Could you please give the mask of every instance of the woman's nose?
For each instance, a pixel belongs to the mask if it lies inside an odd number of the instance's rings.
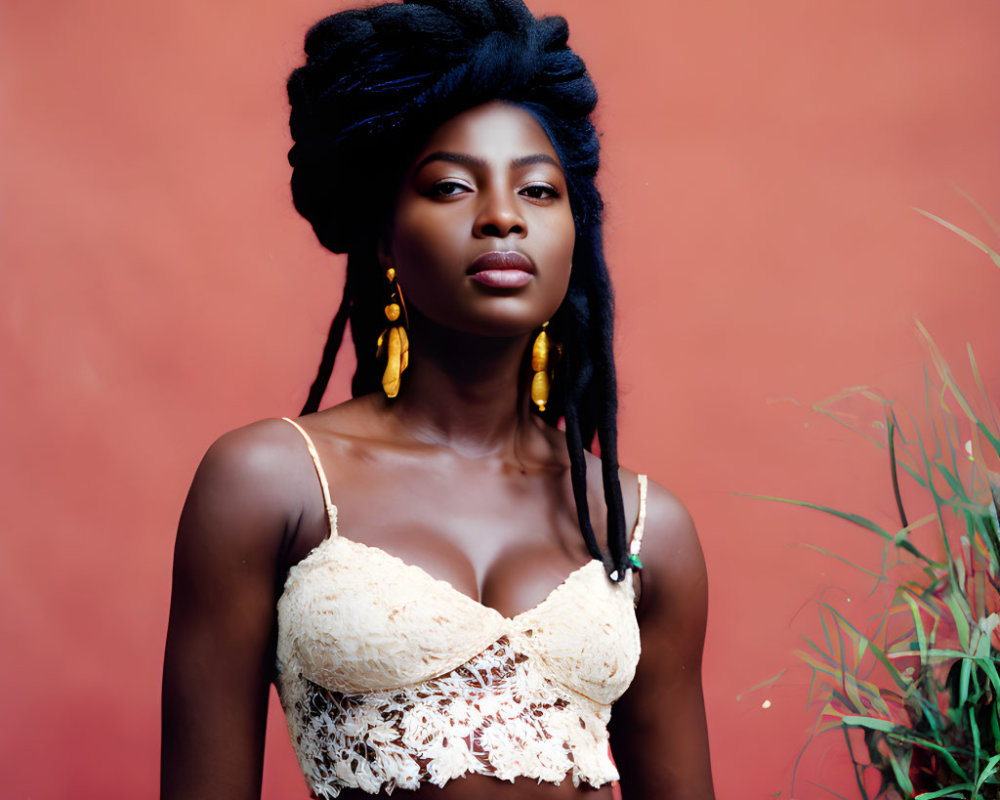
[[[496,190],[481,193],[481,206],[475,222],[474,234],[480,238],[505,238],[509,236],[524,236],[526,232],[526,224],[518,206],[518,199],[502,191]]]

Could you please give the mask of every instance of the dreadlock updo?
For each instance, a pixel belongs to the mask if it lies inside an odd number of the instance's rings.
[[[355,397],[378,390],[380,375],[374,344],[381,328],[383,300],[376,246],[390,221],[396,188],[422,143],[446,120],[486,102],[500,100],[521,106],[536,118],[553,144],[566,176],[576,235],[568,293],[548,328],[562,349],[543,419],[553,426],[564,417],[575,501],[581,530],[591,556],[603,560],[612,579],[621,580],[629,563],[617,457],[617,394],[612,347],[613,295],[602,250],[602,200],[595,183],[599,162],[599,141],[590,117],[598,95],[582,61],[567,45],[568,27],[562,16],[536,19],[520,0],[406,0],[330,15],[311,28],[305,40],[306,63],[289,76],[292,188],[295,207],[311,224],[320,242],[331,251],[349,255],[343,300],[332,323],[323,358],[302,413],[315,412],[327,385],[346,325],[350,322],[357,363],[351,391]],[[596,541],[587,504],[585,447],[589,450],[596,434],[600,446],[610,554],[605,555]]]

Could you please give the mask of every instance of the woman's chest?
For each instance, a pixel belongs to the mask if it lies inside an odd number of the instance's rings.
[[[512,482],[477,479],[450,484],[448,491],[440,491],[436,480],[414,480],[388,491],[373,491],[363,472],[360,480],[344,481],[338,493],[338,527],[349,539],[394,556],[443,581],[461,593],[511,618],[542,601],[565,577],[590,560],[571,499],[555,500],[558,480],[529,488]],[[331,526],[321,508],[306,510],[285,561],[285,570],[305,560],[327,537]]]
[[[291,569],[278,605],[279,661],[295,658],[307,678],[329,688],[346,693],[388,689],[416,683],[459,667],[503,637],[513,640],[555,681],[600,702],[612,702],[630,682],[638,656],[638,630],[633,607],[634,596],[630,579],[617,584],[607,580],[602,563],[593,560],[575,569],[535,603],[512,615],[505,615],[423,570],[377,548],[334,535]]]

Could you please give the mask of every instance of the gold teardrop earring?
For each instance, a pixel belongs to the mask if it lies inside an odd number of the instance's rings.
[[[531,398],[540,412],[544,412],[548,401],[551,385],[549,372],[552,352],[553,348],[550,339],[546,330],[549,324],[547,320],[536,337],[532,347],[531,366],[533,373],[531,385]]]
[[[384,313],[389,325],[378,337],[377,346],[377,358],[386,357],[386,364],[381,383],[387,398],[392,399],[398,395],[401,376],[408,366],[409,343],[406,328],[407,320],[405,304],[394,268],[388,267],[385,274],[389,284],[389,301],[384,308]]]

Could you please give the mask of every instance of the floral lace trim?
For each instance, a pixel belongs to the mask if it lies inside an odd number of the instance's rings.
[[[353,787],[370,794],[391,793],[395,788],[416,789],[425,781],[440,786],[471,771],[511,781],[520,776],[559,784],[569,773],[575,786],[582,781],[598,787],[619,777],[608,755],[607,728],[610,709],[557,688],[535,668],[531,658],[505,636],[465,664],[437,678],[401,689],[349,694],[328,690],[297,675],[286,676],[303,688],[298,697],[286,705],[286,714],[300,764],[313,793],[322,800],[338,797],[342,788]]]

